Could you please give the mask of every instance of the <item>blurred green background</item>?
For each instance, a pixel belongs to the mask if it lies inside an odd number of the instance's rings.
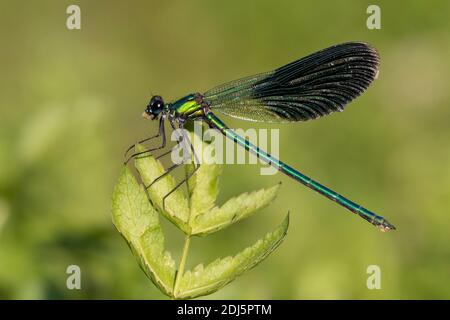
[[[152,93],[171,100],[193,91],[203,91],[229,80],[272,69],[322,48],[345,41],[360,40],[373,44],[381,53],[380,77],[370,89],[343,112],[316,121],[299,124],[257,127],[280,128],[280,155],[283,160],[343,194],[386,217],[398,227],[396,232],[383,233],[329,201],[283,176],[259,176],[259,166],[227,165],[221,186],[223,200],[239,193],[283,182],[280,195],[272,205],[251,218],[211,237],[194,239],[187,267],[237,252],[276,226],[289,209],[291,213],[290,232],[281,247],[264,262],[209,298],[224,299],[329,299],[450,298],[450,104],[450,36],[450,1],[283,1],[52,1],[0,1],[0,7],[0,299],[95,299],[164,298],[139,268],[130,250],[112,224],[110,215],[111,195],[122,165],[124,150],[133,142],[154,132],[157,125],[141,118],[141,114]],[[65,269],[72,264],[79,265],[82,271],[82,290],[67,290]],[[176,259],[180,255],[182,237],[174,227],[164,223],[167,245]],[[71,3],[81,6],[82,30],[67,30],[66,9]],[[366,9],[369,4],[381,5],[382,30],[368,30]],[[382,290],[368,290],[366,267],[373,264],[381,267]],[[254,124],[223,117],[230,127],[253,128]]]

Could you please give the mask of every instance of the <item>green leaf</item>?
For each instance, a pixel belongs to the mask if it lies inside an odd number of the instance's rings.
[[[220,207],[217,206],[209,211],[199,215],[192,221],[191,226],[193,235],[206,235],[220,230],[227,227],[236,222],[248,217],[254,213],[259,209],[264,207],[271,203],[275,198],[279,189],[280,183],[268,189],[263,189],[249,193],[245,193],[229,200]]]
[[[238,276],[247,270],[255,266],[259,263],[278,247],[285,237],[288,229],[289,221],[289,213],[281,225],[272,232],[268,233],[264,238],[259,240],[251,246],[245,249],[233,257],[230,256],[225,258],[216,260],[205,267],[201,264],[195,267],[193,271],[187,271],[180,280],[180,284],[176,293],[175,291],[175,297],[180,299],[193,298],[213,293],[232,281]]]
[[[173,298],[193,298],[214,292],[232,281],[241,274],[256,265],[277,248],[284,238],[288,229],[289,215],[277,229],[233,257],[218,259],[204,268],[202,263],[191,271],[184,272],[192,235],[206,235],[222,229],[249,216],[272,201],[276,196],[279,185],[269,188],[243,194],[231,199],[220,207],[214,205],[219,191],[218,180],[223,167],[213,163],[211,147],[190,132],[190,138],[202,164],[188,182],[189,192],[189,202],[179,188],[166,199],[163,209],[163,199],[176,185],[175,179],[169,173],[147,190],[144,186],[150,184],[164,173],[164,169],[160,162],[148,154],[137,158],[135,164],[144,185],[140,186],[128,168],[124,169],[114,192],[113,205],[113,220],[118,230],[122,233],[146,274],[162,292]],[[174,261],[168,252],[164,250],[164,237],[158,220],[158,211],[186,233],[185,242],[177,271]],[[142,145],[136,145],[136,152],[146,151]],[[187,173],[195,167],[187,165]]]
[[[144,188],[140,186],[128,168],[129,167],[125,167],[122,172],[114,191],[112,209],[113,222],[118,230],[126,240],[139,262],[141,267],[147,275],[160,290],[167,295],[172,296],[175,273],[175,263],[169,252],[164,250],[164,237],[160,225],[157,211],[153,208],[149,202],[146,194]]]
[[[165,201],[165,208],[163,208],[163,197],[176,187],[176,182],[172,175],[168,174],[153,185],[147,189],[150,200],[157,206],[165,217],[186,233],[189,229],[187,225],[189,213],[188,201],[179,188],[172,193]],[[161,163],[151,156],[145,154],[142,156],[136,158],[135,165],[143,182],[147,186],[151,184],[154,180],[162,175],[165,171]],[[136,152],[142,152],[146,150],[143,146],[138,144],[136,147]]]

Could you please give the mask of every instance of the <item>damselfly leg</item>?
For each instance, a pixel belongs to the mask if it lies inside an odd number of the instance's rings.
[[[183,130],[182,131],[183,138],[189,146],[193,156],[194,160],[194,169],[187,174],[186,174],[184,179],[183,179],[167,194],[163,197],[163,208],[165,208],[165,200],[176,190],[185,182],[187,187],[189,190],[188,181],[196,172],[199,169],[200,165],[200,161],[190,140],[182,126],[179,127]]]
[[[166,144],[166,137],[164,123],[164,119],[161,117],[159,124],[159,129],[157,134],[139,141],[138,143],[143,143],[157,138],[161,136],[162,136],[162,141],[160,146],[152,148],[139,152],[137,152],[128,157],[124,164],[126,164],[131,160],[136,157],[144,154],[148,154],[145,156],[150,156],[151,152],[165,148]],[[137,145],[135,144],[134,144],[129,147],[125,153],[125,158],[129,151],[130,151]]]
[[[175,149],[179,148],[183,142],[185,144],[183,158],[179,163],[175,163],[171,166],[161,175],[153,180],[150,184],[146,186],[146,190],[150,188],[156,183],[162,179],[175,169],[184,163],[192,157],[194,158],[194,169],[185,176],[185,178],[178,182],[176,186],[163,197],[163,211],[165,208],[165,202],[168,197],[184,183],[187,185],[188,180],[193,176],[200,166],[199,158],[198,157],[191,142],[182,125],[180,125],[179,128],[181,132],[181,136],[178,138],[176,146],[170,150],[159,156],[158,159],[166,155],[171,153]],[[176,130],[174,123],[171,120],[170,123],[173,129]]]

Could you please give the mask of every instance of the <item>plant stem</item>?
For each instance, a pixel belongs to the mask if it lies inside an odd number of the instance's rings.
[[[188,223],[189,230],[189,234],[186,234],[182,253],[175,281],[173,293],[175,300],[177,297],[179,284],[183,275],[189,249],[190,245],[191,235],[190,236],[191,230],[190,231],[191,219],[191,211],[189,210]],[[186,169],[185,172],[185,176],[187,180],[186,179],[187,190],[189,205],[189,209],[190,209],[191,205],[191,201],[189,183],[188,185],[189,180],[187,179],[188,175],[188,173]]]
[[[185,264],[186,262],[189,249],[191,236],[190,235],[186,235],[184,243],[183,250],[180,262],[175,281],[174,290],[174,297],[177,298],[178,291],[178,287],[181,279],[184,273]]]

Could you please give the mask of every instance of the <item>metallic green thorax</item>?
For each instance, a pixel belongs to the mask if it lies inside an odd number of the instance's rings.
[[[172,112],[174,112],[176,117],[180,117],[186,119],[195,119],[204,117],[204,112],[201,103],[199,99],[199,94],[190,94],[173,103],[168,105],[168,109]]]

